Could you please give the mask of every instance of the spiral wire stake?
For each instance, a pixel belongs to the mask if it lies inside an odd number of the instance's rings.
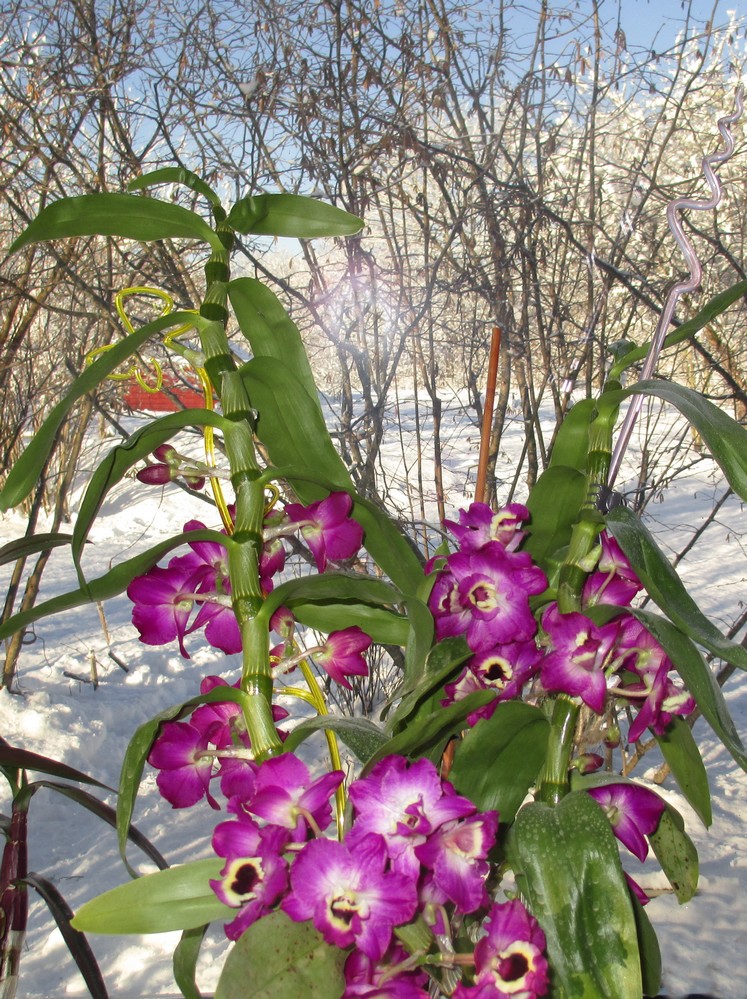
[[[722,186],[714,170],[714,166],[726,162],[733,154],[735,142],[729,128],[742,117],[744,92],[740,84],[735,93],[735,108],[732,113],[719,119],[717,125],[723,139],[723,149],[705,157],[702,161],[702,170],[712,195],[703,201],[684,197],[673,199],[667,206],[666,215],[669,228],[682,253],[689,268],[689,278],[674,284],[669,292],[639,376],[639,381],[650,378],[654,373],[676,306],[681,295],[692,292],[698,288],[702,279],[702,266],[693,246],[684,231],[679,213],[685,210],[707,211],[715,209],[721,201]],[[606,495],[611,491],[643,403],[642,395],[638,394],[632,399],[621,427],[610,463]]]

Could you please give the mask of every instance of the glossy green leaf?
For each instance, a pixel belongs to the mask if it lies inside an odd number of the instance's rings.
[[[698,883],[699,867],[697,851],[692,841],[685,831],[683,818],[675,809],[667,805],[662,815],[656,830],[649,836],[649,840],[659,862],[681,905],[694,898]]]
[[[0,511],[6,510],[23,501],[36,485],[53,447],[61,424],[76,402],[86,394],[94,390],[106,377],[135,352],[151,337],[184,323],[203,326],[208,322],[190,312],[180,311],[156,319],[116,343],[82,372],[65,395],[51,411],[36,434],[9,471],[5,484],[0,494]]]
[[[78,930],[103,934],[146,934],[191,929],[218,919],[228,921],[235,917],[236,911],[219,901],[210,886],[209,880],[218,878],[224,862],[219,858],[212,857],[148,874],[112,889],[84,904],[75,915],[71,925]]]
[[[362,603],[325,601],[321,603],[298,601],[290,608],[300,623],[319,631],[327,633],[349,627],[358,626],[378,644],[402,646],[406,643],[410,630],[408,619],[392,611]]]
[[[384,745],[390,740],[387,734],[369,719],[358,717],[350,717],[331,715],[325,715],[302,721],[292,729],[284,742],[284,749],[292,753],[309,735],[321,730],[332,730],[338,737],[355,755],[364,764]]]
[[[636,896],[631,891],[631,897],[636,925],[641,963],[643,991],[644,996],[653,996],[657,995],[661,986],[662,974],[662,962],[661,953],[656,933],[643,906]]]
[[[508,701],[498,705],[490,719],[482,719],[465,733],[457,745],[450,777],[458,792],[472,800],[480,810],[497,810],[501,823],[510,824],[533,784],[545,759],[549,724],[543,712],[538,708],[520,701]]]
[[[422,675],[413,679],[409,679],[396,690],[395,695],[400,700],[396,708],[389,718],[388,727],[390,731],[396,732],[404,725],[419,706],[423,704],[443,687],[444,683],[451,679],[460,665],[473,654],[463,636],[445,639],[434,646],[427,657],[425,670]]]
[[[338,999],[346,989],[343,968],[348,952],[327,943],[310,922],[302,923],[293,922],[281,911],[276,911],[254,923],[239,939],[229,954],[222,971],[215,994],[216,999]]]
[[[527,500],[531,518],[528,528],[528,535],[521,548],[530,553],[535,561],[541,563],[569,543],[572,528],[577,519],[586,495],[586,477],[582,472],[567,466],[551,465],[539,477]]]
[[[208,924],[183,931],[181,938],[174,951],[173,960],[174,979],[181,992],[184,999],[202,999],[202,995],[199,990],[196,983],[196,976],[197,962]]]
[[[733,419],[723,410],[717,407],[698,392],[679,384],[661,380],[646,380],[637,383],[629,388],[609,395],[620,400],[633,394],[642,394],[658,397],[675,406],[698,432],[715,461],[719,464],[729,484],[741,498],[747,500],[747,430]]]
[[[142,190],[148,187],[164,184],[180,184],[203,196],[215,207],[221,207],[221,200],[213,189],[194,172],[183,167],[177,166],[157,169],[135,178],[128,185],[128,191]]]
[[[635,918],[629,892],[620,863],[618,848],[609,823],[600,807],[585,792],[571,792],[554,807],[535,801],[520,809],[508,838],[508,857],[522,894],[545,933],[555,999],[599,999],[604,996],[619,999],[642,999],[642,984]]]
[[[62,199],[47,205],[14,242],[9,252],[13,254],[29,244],[56,239],[97,235],[122,237],[145,242],[173,238],[197,239],[206,242],[221,253],[225,252],[217,234],[200,216],[189,210],[173,203],[126,193],[95,193]]]
[[[728,709],[723,693],[707,663],[690,639],[666,619],[642,610],[631,608],[631,612],[651,633],[664,648],[688,689],[695,699],[703,715],[736,761],[743,769],[747,770],[747,756]]]
[[[253,278],[242,277],[228,283],[229,299],[240,328],[250,345],[254,357],[273,357],[280,361],[305,390],[311,401],[315,402],[321,417],[322,411],[318,401],[317,387],[299,331],[276,295],[265,285]]]
[[[158,446],[167,441],[178,431],[189,426],[210,426],[217,429],[224,429],[227,422],[223,416],[208,409],[187,409],[158,418],[140,429],[110,451],[100,463],[91,476],[82,499],[73,534],[72,555],[77,567],[80,562],[80,558],[91,527],[110,490],[122,479],[132,466],[152,453]]]
[[[675,716],[667,726],[665,732],[656,738],[665,760],[680,790],[706,827],[710,826],[712,821],[711,798],[707,772],[697,743],[690,727],[685,719]]]
[[[238,232],[246,234],[306,238],[353,235],[363,228],[362,220],[330,204],[314,199],[293,194],[275,193],[250,196],[238,201],[228,213],[227,223]]]
[[[651,533],[631,511],[622,506],[614,509],[607,515],[607,527],[619,543],[651,597],[667,616],[677,627],[710,652],[742,669],[747,670],[747,649],[742,645],[728,639],[707,619],[685,588],[679,577],[657,545]]]
[[[120,855],[130,870],[126,855],[127,830],[130,826],[135,804],[146,759],[160,726],[163,722],[175,720],[188,713],[201,704],[228,702],[244,705],[248,695],[232,686],[220,685],[205,693],[164,710],[138,727],[128,745],[121,768],[117,804],[117,826]],[[185,926],[175,928],[185,929],[190,927]],[[192,926],[201,925],[195,922]]]
[[[712,298],[693,318],[683,323],[667,336],[664,343],[664,350],[688,339],[711,322],[731,305],[747,295],[747,281],[741,281]],[[629,367],[645,358],[650,346],[650,342],[646,342],[628,353],[611,368],[609,375],[611,379],[619,380],[623,372]]]
[[[124,592],[131,581],[151,568],[163,557],[174,549],[191,541],[213,541],[224,545],[231,540],[217,531],[205,529],[198,531],[185,532],[163,541],[144,552],[121,563],[102,576],[89,581],[81,588],[65,593],[36,605],[27,611],[16,614],[0,625],[0,640],[5,638],[41,619],[92,602],[105,600]]]
[[[62,894],[50,880],[31,871],[22,881],[33,888],[42,897],[54,918],[65,945],[73,958],[92,999],[109,999],[100,968],[84,934],[71,926],[72,911]]]
[[[596,407],[595,399],[583,399],[573,405],[562,420],[553,444],[550,459],[550,467],[555,466],[573,468],[583,473],[586,471],[589,445],[589,426]]]
[[[8,543],[0,547],[0,565],[8,564],[37,553],[68,544],[72,539],[72,535],[55,532],[24,536]]]

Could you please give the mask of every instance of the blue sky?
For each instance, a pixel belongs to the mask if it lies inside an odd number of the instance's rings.
[[[692,0],[692,2],[679,0],[605,0],[601,6],[601,13],[606,18],[616,18],[619,9],[620,23],[630,46],[650,47],[660,52],[670,47],[684,26],[687,10],[691,11],[692,26],[700,26],[713,17],[714,26],[727,23],[729,10],[737,10],[745,18],[747,7],[742,0]]]

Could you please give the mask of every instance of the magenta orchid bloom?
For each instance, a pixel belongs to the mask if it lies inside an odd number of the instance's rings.
[[[518,529],[530,516],[528,508],[521,504],[511,504],[495,512],[486,503],[472,502],[468,509],[459,511],[459,523],[445,519],[443,524],[457,540],[460,551],[467,553],[475,552],[491,541],[497,541],[510,551],[516,550],[526,533]]]
[[[456,681],[445,685],[446,698],[441,701],[442,705],[447,706],[465,698],[468,694],[478,690],[495,690],[497,694],[495,700],[468,715],[467,722],[472,727],[481,718],[491,718],[499,702],[518,697],[525,683],[537,673],[543,654],[532,641],[502,645],[472,657]]]
[[[328,943],[344,948],[354,945],[372,961],[378,961],[390,946],[394,927],[410,921],[417,910],[417,892],[411,878],[387,869],[387,854],[381,836],[371,835],[359,839],[353,848],[344,842],[320,839],[308,842],[294,861],[291,872],[291,892],[282,902],[282,909],[295,921],[311,920]]]
[[[645,838],[656,830],[665,807],[665,801],[651,790],[638,784],[618,782],[587,788],[587,793],[602,807],[610,822],[615,835],[639,860],[644,861],[648,853],[648,845]]]
[[[210,806],[218,810],[219,806],[208,790],[213,768],[214,758],[206,753],[209,747],[209,740],[203,729],[187,722],[164,722],[148,756],[148,762],[154,767],[159,769],[157,784],[162,795],[174,808],[190,807],[206,796]]]
[[[453,999],[534,999],[549,992],[548,963],[543,953],[546,946],[545,936],[536,920],[530,916],[519,899],[493,906],[485,923],[486,935],[479,940],[475,948],[475,983],[472,987],[459,984],[453,993]]]
[[[346,960],[344,967],[346,986],[342,999],[429,999],[428,985],[430,980],[425,972],[416,968],[393,974],[392,969],[408,960],[410,956],[400,944],[394,943],[379,962],[374,962],[359,950],[353,950]]]
[[[353,675],[368,676],[368,668],[363,653],[369,649],[373,640],[356,625],[346,629],[331,633],[322,647],[312,653],[313,659],[340,685],[352,689],[351,685],[346,678]]]
[[[431,885],[430,898],[432,902],[434,889],[442,893],[441,902],[452,901],[459,912],[469,913],[488,905],[488,897],[485,885],[490,866],[487,860],[488,853],[495,843],[498,823],[498,813],[493,811],[442,824],[422,845],[415,848],[415,855],[431,873],[428,879]]]
[[[471,815],[476,811],[476,806],[466,798],[457,795],[450,783],[442,782],[434,765],[424,758],[411,762],[403,757],[394,755],[385,758],[375,765],[367,776],[354,782],[349,789],[349,796],[356,810],[356,819],[348,839],[352,842],[375,832],[382,837],[394,868],[416,881],[420,874],[420,862],[415,852],[435,830],[445,823]]]
[[[608,664],[619,633],[619,624],[615,620],[598,628],[588,617],[576,612],[561,615],[555,603],[544,612],[541,625],[547,636],[551,651],[546,654],[541,663],[541,679],[546,690],[563,692],[571,696],[577,696],[595,712],[603,713],[607,689],[605,668]]]
[[[320,572],[324,572],[329,561],[340,561],[353,557],[359,550],[363,537],[363,529],[357,522],[351,519],[352,499],[346,492],[336,492],[330,494],[326,499],[304,506],[300,504],[286,504],[285,512],[290,521],[300,525],[302,535],[310,548]]]
[[[191,629],[188,625],[200,580],[196,580],[194,568],[178,564],[176,559],[172,559],[168,568],[155,566],[145,574],[134,579],[127,588],[128,598],[133,602],[132,621],[139,633],[140,641],[150,645],[165,645],[177,638],[182,656],[189,659],[184,643],[184,637]]]

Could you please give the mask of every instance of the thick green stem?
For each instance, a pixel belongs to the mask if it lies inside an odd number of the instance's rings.
[[[580,706],[565,695],[560,694],[555,701],[550,726],[547,755],[537,786],[536,799],[545,803],[555,805],[568,793],[570,787],[569,780],[569,765],[573,749],[574,737]]]

